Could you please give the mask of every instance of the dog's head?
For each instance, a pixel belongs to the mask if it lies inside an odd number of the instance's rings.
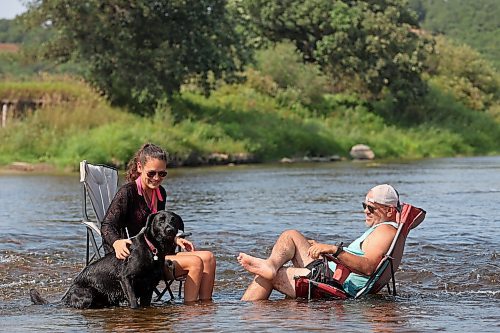
[[[162,252],[169,254],[175,251],[174,239],[178,232],[178,231],[183,229],[183,222],[180,216],[170,211],[162,210],[148,216],[146,224],[146,234],[155,244],[163,250]]]

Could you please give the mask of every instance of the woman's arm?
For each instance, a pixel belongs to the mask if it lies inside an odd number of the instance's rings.
[[[179,237],[175,237],[174,242],[175,244],[179,246],[184,250],[188,252],[195,251],[195,248],[193,243],[186,239]]]
[[[126,258],[130,253],[126,245],[131,243],[131,241],[127,239],[123,239],[123,230],[125,227],[127,213],[130,202],[130,198],[126,187],[122,186],[116,194],[111,203],[106,213],[101,225],[101,233],[104,241],[108,246],[108,250],[112,246],[116,254],[117,258],[122,259]]]

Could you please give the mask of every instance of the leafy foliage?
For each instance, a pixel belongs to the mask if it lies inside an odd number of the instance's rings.
[[[261,74],[269,76],[276,85],[276,86],[271,85],[266,91],[265,85],[259,84],[254,84],[254,86],[263,91],[284,101],[285,105],[291,105],[295,102],[299,102],[306,105],[317,104],[321,102],[323,98],[323,94],[327,92],[329,83],[327,77],[323,75],[318,65],[310,63],[303,63],[301,54],[297,50],[292,43],[279,43],[268,48],[261,50],[256,53],[256,67]],[[255,82],[256,75],[246,75],[250,82]]]
[[[430,72],[433,76],[432,80],[445,91],[453,95],[465,105],[473,109],[483,111],[488,109],[492,106],[500,103],[500,76],[494,69],[491,64],[487,61],[476,51],[465,45],[461,45],[457,46],[442,37],[436,37],[436,48],[437,54],[432,58],[430,67],[433,69]]]
[[[335,1],[319,0],[306,1],[290,0],[276,2],[260,0],[250,0],[242,3],[250,24],[263,36],[274,42],[291,40],[302,53],[305,61],[316,62],[320,65],[340,91],[346,88],[363,93],[369,93],[378,98],[385,88],[391,91],[394,97],[400,100],[421,96],[425,91],[425,85],[420,76],[423,69],[423,61],[431,49],[426,39],[420,38],[411,30],[417,27],[417,22],[408,10],[404,1],[393,0],[379,1],[357,1],[339,0]]]
[[[421,102],[421,111],[427,121],[410,128],[390,123],[383,117],[375,113],[355,95],[324,95],[321,112],[316,113],[315,106],[301,106],[302,112],[288,106],[279,105],[278,100],[257,91],[247,84],[221,86],[207,98],[199,94],[188,93],[174,97],[157,109],[153,117],[140,117],[112,107],[79,82],[67,81],[63,83],[0,83],[0,96],[39,96],[51,96],[45,107],[27,115],[23,121],[9,120],[8,126],[0,130],[0,165],[20,160],[31,162],[47,162],[76,169],[79,161],[85,158],[98,163],[108,163],[123,167],[138,147],[146,141],[153,141],[165,147],[175,159],[185,159],[193,152],[205,155],[215,152],[230,154],[253,154],[259,161],[276,160],[282,157],[327,156],[334,155],[347,156],[352,144],[367,143],[379,158],[410,158],[497,153],[500,140],[500,124],[492,120],[488,113],[474,111],[464,106],[451,95],[441,92],[439,87],[431,82],[430,92]]]
[[[26,45],[31,45],[45,41],[50,38],[50,33],[48,30],[41,27],[35,27],[32,29],[27,30],[23,23],[20,19],[15,19],[11,20],[5,19],[0,19],[0,43],[14,43],[18,44],[22,43]]]
[[[82,158],[122,166],[144,141],[154,141],[168,149],[175,159],[183,160],[194,154],[206,156],[214,152],[255,156],[259,160],[274,160],[284,157],[347,155],[351,146],[358,143],[370,144],[378,158],[425,157],[498,153],[500,138],[500,80],[492,65],[471,48],[418,30],[415,19],[402,0],[359,1],[325,0],[267,2],[256,0],[205,1],[165,1],[81,0],[32,1],[32,11],[26,16],[49,41],[41,49],[48,59],[74,66],[79,63],[88,80],[116,105],[122,105],[150,116],[142,117],[124,112],[108,103],[80,80],[41,75],[31,77],[33,81],[15,82],[12,72],[22,74],[47,70],[47,63],[23,53],[0,53],[0,99],[44,100],[44,107],[19,120],[9,118],[8,127],[0,130],[0,164],[17,160],[50,162],[73,167]],[[252,67],[237,73],[246,76],[247,83],[227,84],[219,78],[232,79],[257,45]],[[17,32],[9,27],[7,36],[16,36]]]
[[[445,1],[423,0],[410,0],[411,7],[419,13],[419,20],[424,28],[435,33],[442,34],[460,43],[464,43],[472,47],[482,53],[485,58],[489,60],[495,65],[497,69],[500,69],[500,30],[498,24],[498,18],[500,14],[500,6],[498,0],[461,0]]]
[[[0,43],[21,43],[25,36],[25,32],[23,30],[22,25],[16,24],[14,20],[0,19]]]
[[[215,79],[223,77],[230,78],[230,74],[239,68],[239,43],[226,13],[224,0],[211,1],[207,0],[140,1],[112,0],[105,1],[95,0],[76,1],[66,0],[53,0],[33,3],[26,17],[33,26],[43,25],[54,32],[53,37],[45,46],[43,55],[47,58],[65,62],[74,59],[84,64],[87,70],[87,79],[95,86],[108,96],[113,104],[130,106],[137,112],[152,112],[157,101],[166,95],[171,95],[178,91],[182,83],[193,77],[199,81],[207,94],[211,88],[210,74]]]

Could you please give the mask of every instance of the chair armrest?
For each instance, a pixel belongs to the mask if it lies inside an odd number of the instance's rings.
[[[338,282],[339,284],[343,284],[344,282],[352,271],[351,269],[344,265],[336,258],[329,254],[322,254],[325,260],[330,261],[336,263],[336,268],[333,274],[332,278]]]
[[[92,231],[97,233],[100,237],[101,236],[101,232],[100,229],[97,225],[97,224],[91,221],[87,220],[83,220],[82,222],[86,227]]]
[[[328,254],[324,253],[326,254],[321,254],[321,256],[325,258],[329,261],[336,262],[334,263],[338,264],[341,262],[336,258],[332,256],[334,255]]]
[[[183,238],[185,238],[190,236],[193,234],[190,232],[182,232],[184,231],[177,233],[176,237]]]
[[[181,238],[186,238],[192,235],[192,233],[190,232],[179,231],[176,236],[176,237]],[[181,246],[177,245],[176,250],[176,252],[182,252],[182,250]]]

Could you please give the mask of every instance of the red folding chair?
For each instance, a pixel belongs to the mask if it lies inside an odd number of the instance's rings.
[[[346,279],[352,272],[349,268],[343,265],[337,259],[330,255],[323,255],[325,262],[320,272],[316,272],[314,281],[304,276],[295,276],[295,284],[296,296],[300,298],[314,299],[323,298],[345,299],[350,298],[358,298],[369,293],[373,294],[379,292],[386,284],[391,294],[390,283],[392,279],[392,294],[396,296],[395,273],[402,259],[406,239],[410,230],[418,226],[425,218],[426,213],[423,209],[404,203],[401,210],[397,217],[398,225],[398,229],[389,249],[382,259],[374,273],[370,276],[364,287],[359,290],[354,296],[345,292],[342,286]],[[332,261],[336,263],[336,268],[332,275],[328,267],[328,261]]]

